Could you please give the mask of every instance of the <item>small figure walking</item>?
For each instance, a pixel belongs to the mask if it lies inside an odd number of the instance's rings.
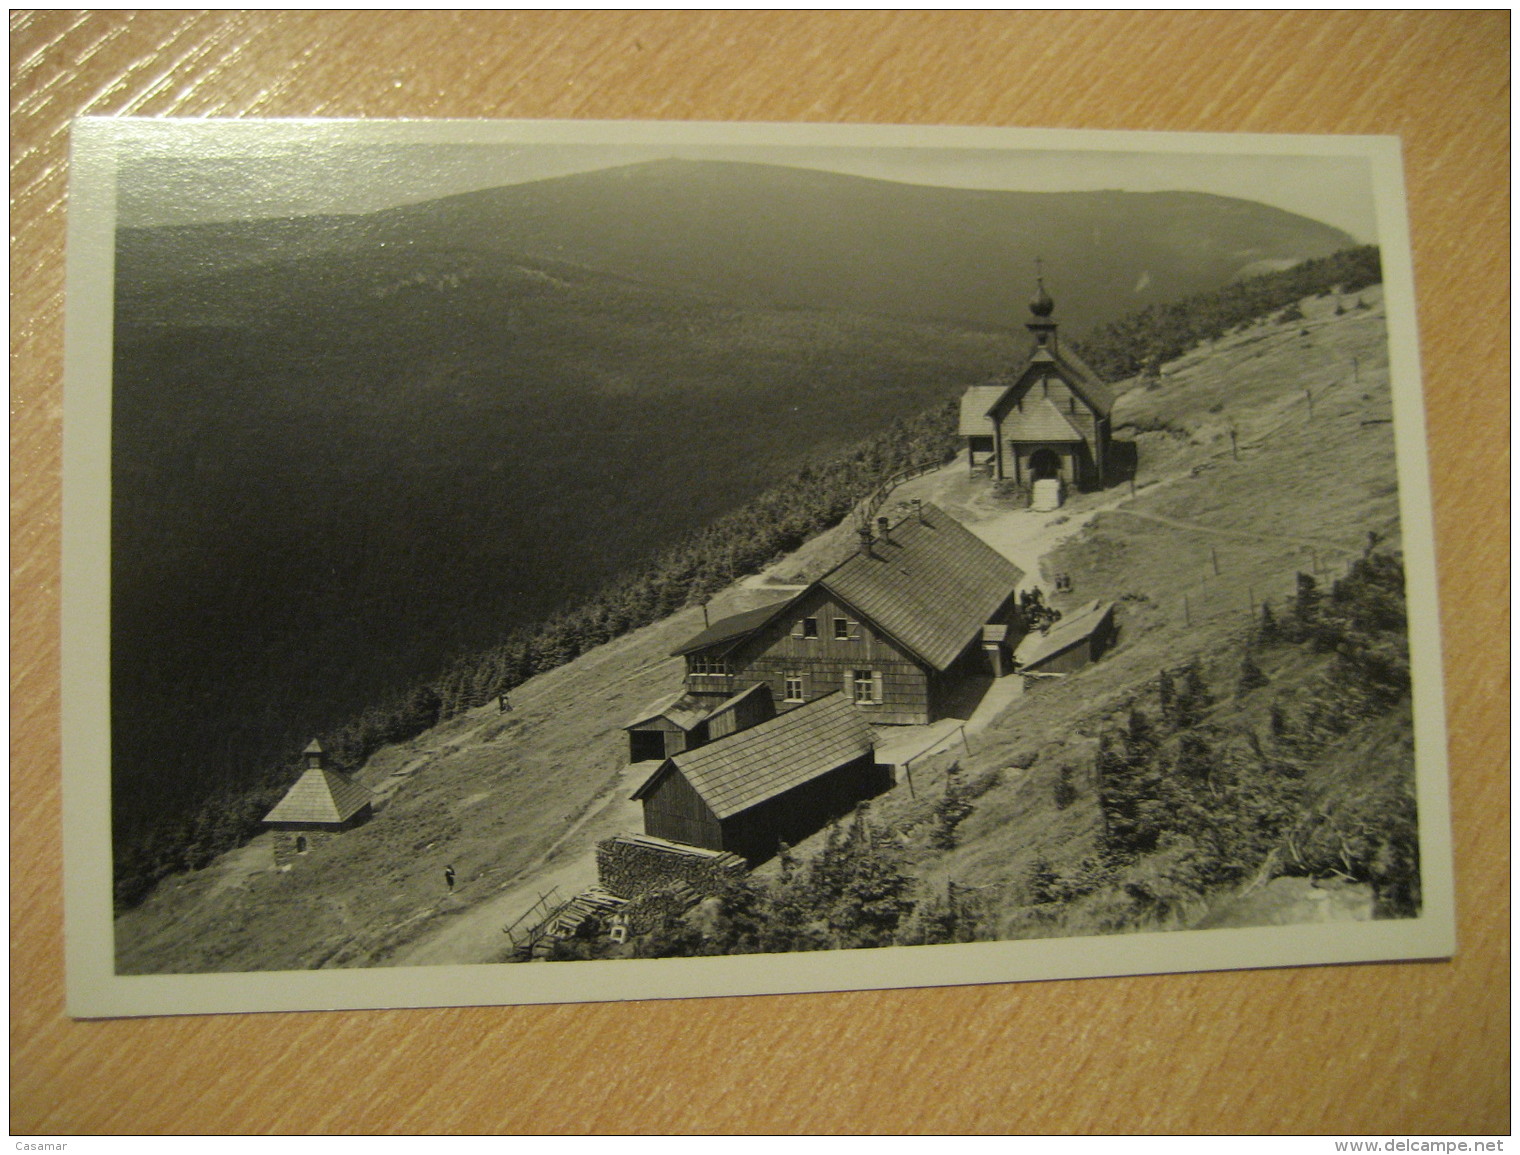
[[[448,891],[452,893],[455,884],[456,874],[454,867],[450,864],[445,867],[444,872],[444,877]]]

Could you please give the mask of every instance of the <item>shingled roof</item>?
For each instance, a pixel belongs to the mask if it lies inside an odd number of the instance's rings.
[[[910,514],[891,528],[886,539],[877,538],[868,552],[857,551],[817,582],[851,606],[874,628],[884,632],[936,670],[948,668],[1017,587],[1023,575],[1021,570],[935,505],[924,503],[919,514]]]
[[[372,794],[364,787],[333,770],[321,767],[308,768],[281,800],[262,820],[266,823],[308,823],[341,824],[372,802]]]
[[[686,731],[690,731],[712,712],[710,700],[689,695],[684,689],[666,695],[643,709],[635,719],[625,725],[623,729],[631,729],[658,718],[664,718]]]
[[[780,602],[727,617],[715,622],[673,652],[671,656],[681,656],[691,652],[744,637],[768,620],[783,606],[795,599],[789,598]]]
[[[1064,347],[1055,352],[1043,345],[1033,351],[1014,377],[1015,383],[1024,379],[1034,365],[1048,365],[1054,367],[1058,373],[1090,407],[1103,416],[1110,415],[1114,401],[1111,389],[1086,363],[1078,354]],[[1001,398],[989,410],[1007,402]]]
[[[897,642],[934,670],[947,669],[1019,584],[1023,571],[934,505],[925,501],[917,514],[910,514],[873,542],[869,553],[855,551],[797,597],[717,622],[674,652],[677,656],[727,643],[729,650],[820,586],[853,608],[864,622]]]
[[[1035,631],[1025,636],[1015,651],[1014,660],[1019,668],[1031,670],[1089,637],[1102,626],[1107,617],[1113,612],[1114,604],[1093,601],[1066,615],[1044,632]]]
[[[962,396],[960,406],[958,436],[995,436],[996,428],[988,413],[1013,383],[1011,380],[999,380],[991,383],[969,386]]]
[[[1004,436],[1012,441],[1079,442],[1085,440],[1048,397],[1026,398],[1022,409],[1011,410],[1005,415],[1002,428]]]
[[[875,738],[869,725],[847,696],[837,691],[700,748],[672,756],[631,797],[642,799],[667,773],[679,771],[720,821],[734,816],[872,752]]]
[[[962,436],[992,432],[994,411],[1003,411],[1004,434],[1014,440],[1040,440],[1044,438],[1010,435],[1008,421],[1018,415],[1008,411],[1017,391],[1017,386],[1027,378],[1032,367],[1042,365],[1051,366],[1084,402],[1101,417],[1110,416],[1114,403],[1114,394],[1106,382],[1075,352],[1064,347],[1054,352],[1046,346],[1036,346],[1012,376],[968,388],[962,397],[960,432]],[[977,422],[972,412],[974,406],[984,402],[983,421]],[[1068,440],[1063,436],[1052,440]]]

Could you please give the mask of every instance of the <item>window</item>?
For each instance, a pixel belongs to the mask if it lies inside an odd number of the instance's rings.
[[[307,838],[303,835],[296,838],[296,854],[304,854],[308,852],[309,846]]]
[[[720,659],[693,657],[689,659],[689,673],[696,675],[725,675],[729,673],[727,663]]]
[[[798,673],[785,675],[785,689],[784,700],[790,702],[801,702],[805,700],[804,680],[802,674]]]
[[[855,670],[853,674],[854,686],[854,698],[857,704],[874,704],[880,701],[880,688],[877,674],[870,670]]]
[[[802,619],[802,637],[810,639],[817,639],[819,636],[819,629],[818,620],[815,616]]]
[[[843,618],[833,618],[834,636],[835,640],[848,640],[851,636],[850,624],[848,620]]]

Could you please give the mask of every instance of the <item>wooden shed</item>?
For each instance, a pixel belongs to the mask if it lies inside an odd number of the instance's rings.
[[[711,696],[694,695],[684,690],[642,711],[639,719],[625,727],[629,737],[629,762],[664,759],[774,717],[776,710],[769,686],[759,682],[715,704]]]
[[[940,717],[965,677],[1003,673],[984,644],[984,627],[1001,625],[999,644],[1012,648],[1025,629],[1015,594],[1023,573],[999,553],[934,505],[926,503],[893,524],[881,518],[874,533],[865,531],[856,550],[794,598],[771,607],[718,622],[675,652],[687,659],[687,687],[693,693],[730,693],[747,683],[766,682],[782,708],[840,692],[878,724],[923,724]]]
[[[325,764],[325,752],[315,739],[303,752],[306,764],[301,776],[262,821],[274,834],[274,855],[277,865],[284,865],[309,852],[322,842],[368,821],[372,813],[373,797],[368,789]]]
[[[704,746],[667,759],[631,796],[643,802],[645,834],[712,850],[735,853],[755,865],[773,856],[781,842],[795,843],[822,828],[829,821],[892,786],[890,768],[876,765],[872,729],[846,695],[836,692]]]
[[[1014,665],[1022,673],[1068,673],[1097,660],[1111,645],[1115,632],[1113,604],[1093,601],[1063,617],[1043,632],[1033,632],[1024,638],[1014,653]]]

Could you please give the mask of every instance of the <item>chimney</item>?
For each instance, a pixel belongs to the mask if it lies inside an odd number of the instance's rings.
[[[859,553],[868,555],[871,553],[872,537],[872,533],[868,522],[862,522],[858,528],[859,542]]]
[[[890,542],[890,526],[889,519],[884,516],[876,518],[877,529],[879,538],[884,542]]]
[[[913,513],[921,524],[927,524],[923,511],[923,503],[921,499],[912,499],[911,505]]]

